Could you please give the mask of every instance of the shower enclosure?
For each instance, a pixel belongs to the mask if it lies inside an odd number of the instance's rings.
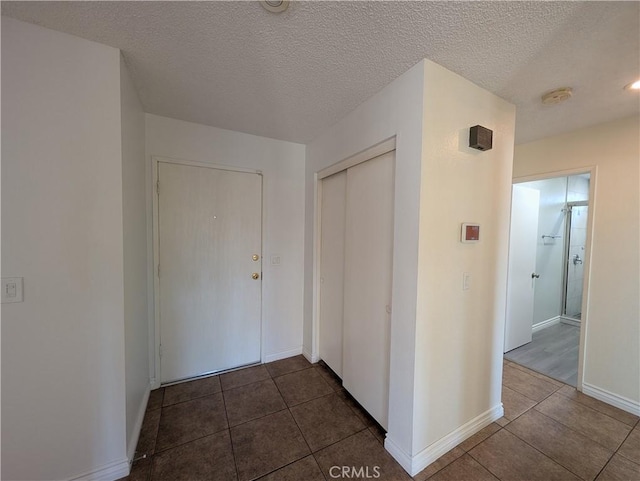
[[[563,310],[562,315],[569,320],[579,321],[581,318],[584,271],[584,261],[587,234],[588,200],[568,202],[564,212],[566,217],[565,226],[565,245],[563,287]]]
[[[590,175],[567,176],[566,183],[566,197],[564,209],[564,238],[562,310],[561,316],[564,323],[579,325],[582,315],[582,307],[584,272],[584,263],[586,248],[588,220]]]

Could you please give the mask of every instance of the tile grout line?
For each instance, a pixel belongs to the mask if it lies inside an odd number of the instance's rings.
[[[355,409],[350,406],[343,399],[339,397],[338,392],[340,391],[335,391],[331,385],[326,381],[322,375],[320,375],[321,379],[331,388],[332,392],[317,397],[292,406],[290,406],[285,402],[290,413],[303,437],[309,449],[311,455],[314,459],[319,468],[320,464],[315,455],[317,453],[364,431],[368,430],[378,443],[379,442],[375,436],[371,431],[369,426],[359,418],[358,414]],[[330,396],[332,395],[338,395],[339,399],[352,413],[359,421],[363,424],[364,428],[325,446],[315,452],[312,451],[295,417],[291,411],[291,408],[304,405],[316,400]],[[293,372],[299,372],[306,369],[318,367],[322,368],[322,366],[317,363],[310,366]],[[285,399],[275,381],[275,378],[272,378],[281,396]],[[347,392],[340,382],[340,390],[344,390],[348,394]],[[326,480],[324,473],[320,467],[321,473]],[[286,373],[276,377],[280,377],[291,373]],[[298,459],[289,464],[299,461]],[[284,466],[277,469],[282,469]],[[271,472],[278,471],[275,470]]]
[[[544,416],[548,419],[557,423],[561,425],[567,429],[579,435],[584,437],[593,442],[599,446],[607,450],[608,451],[612,451],[612,455],[616,453],[617,451],[622,445],[624,441],[614,450],[612,450],[608,447],[603,445],[597,440],[567,425],[561,421],[550,416],[536,409],[536,412]],[[626,437],[625,435],[625,441],[631,433],[631,430]]]
[[[533,449],[541,454],[554,463],[560,466],[568,471],[573,474],[580,479],[583,480],[584,478],[573,471],[568,467],[552,458],[548,455],[535,446],[531,444],[526,440],[521,438],[521,437],[505,428],[507,432],[526,444]],[[605,462],[605,466],[610,461]],[[614,452],[611,456],[613,456]]]
[[[552,395],[559,391],[564,386],[557,387],[552,385],[555,389],[540,400],[533,399],[525,394],[510,386],[504,384],[504,380],[502,385],[503,389],[505,387],[530,400],[538,404],[542,402]]]
[[[502,430],[506,428],[499,425],[499,429],[493,433],[491,434],[481,441],[477,443],[473,446],[470,449],[466,450],[462,448],[465,453],[468,453],[482,443]],[[463,443],[461,443],[457,446],[459,446]]]
[[[307,440],[295,417],[291,411],[291,406],[288,404],[274,379],[272,380],[279,394],[283,400],[288,411],[295,424],[307,447],[310,455],[313,455],[313,451],[311,449]],[[302,459],[307,456],[305,456],[295,460],[288,464],[287,466]],[[285,466],[282,466],[273,471],[276,471],[277,469],[281,469]],[[293,372],[298,372],[297,370]],[[315,461],[315,456],[314,459]],[[317,459],[316,462],[317,464]]]
[[[221,391],[223,403],[223,407],[225,412],[225,416],[227,423],[227,429],[229,433],[229,438],[231,446],[231,452],[233,460],[236,475],[236,479],[238,480],[240,479],[239,474],[238,467],[236,459],[234,446],[233,441],[233,437],[231,433],[231,427],[227,410],[226,404],[226,400],[223,392]],[[221,387],[222,389],[222,384]]]
[[[498,474],[494,472],[486,466],[470,452],[467,452],[467,454],[482,467],[486,470],[497,479],[501,481],[503,480],[498,476]],[[494,435],[490,436],[491,437]]]
[[[535,403],[535,404],[514,418],[513,419],[509,419],[505,417],[509,422],[503,426],[500,427],[505,428],[509,423],[513,422],[529,411],[536,408],[536,407],[557,392],[558,391],[554,391],[539,401],[536,401],[532,399],[527,397],[527,399],[528,399]],[[518,394],[522,395],[522,396],[526,397],[525,395],[518,392]],[[514,390],[513,389],[503,385],[503,387],[507,387],[512,390]]]
[[[581,435],[601,446],[609,451],[611,450],[598,442],[568,426],[560,421],[550,417],[535,408],[554,394],[559,392],[564,386],[557,387],[556,389],[540,401],[536,401],[527,397],[523,394],[508,386],[503,386],[513,390],[519,394],[536,403],[528,409],[519,415],[504,426],[500,426],[498,430],[468,450],[465,450],[465,453],[470,455],[473,459],[499,479],[496,473],[493,473],[488,467],[481,463],[479,459],[476,458],[469,452],[502,430],[506,430],[510,434],[514,436],[541,454],[554,463],[562,467],[576,476],[581,479],[583,479],[570,469],[538,449],[525,440],[521,438],[516,434],[507,429],[508,425],[515,421],[528,412],[533,409],[553,421],[557,422],[571,431]],[[615,451],[614,450],[598,474],[600,474],[618,451],[624,442],[631,434],[632,428],[625,438]],[[433,476],[447,466],[459,459],[457,458],[445,466],[444,466],[431,476]],[[559,394],[568,401],[577,402],[560,393]],[[595,409],[589,408],[596,412],[606,415]],[[627,425],[616,419],[619,423]],[[583,406],[588,407],[581,403],[577,403]],[[640,423],[639,419],[636,424]]]
[[[463,450],[463,454],[457,457],[437,470],[427,478],[423,481],[427,481],[432,478],[438,473],[453,463],[457,461],[463,456],[469,452],[461,448]],[[452,451],[455,447],[434,461],[429,465],[426,466],[423,470],[416,474],[416,476],[433,464],[443,457],[443,456]],[[415,476],[410,478],[415,481]],[[492,436],[494,433],[493,434],[485,439],[485,440]]]
[[[561,420],[557,419],[547,415],[540,410],[536,409],[537,412],[544,415],[553,420],[561,424],[565,427],[593,441],[597,444],[610,451],[610,448],[602,444],[599,440],[593,439],[589,436],[576,430]],[[586,408],[590,409],[598,414],[606,415],[596,410],[584,405],[577,403]],[[612,418],[610,418],[626,427],[630,427],[629,426]],[[629,433],[625,436],[625,440],[631,432],[634,429],[630,429]],[[616,452],[620,448],[621,444],[613,451]],[[573,402],[572,400],[567,398],[568,402]],[[530,409],[535,409],[536,407],[535,405]]]
[[[629,431],[629,432],[625,437],[624,439],[617,448],[614,452],[614,455],[618,454],[624,458],[627,459],[635,464],[639,464],[634,461],[628,458],[623,454],[619,454],[619,451],[631,435],[633,432],[635,428],[634,428]]]
[[[223,432],[224,431],[230,431],[229,427],[227,427],[205,435],[183,442],[176,444],[160,450],[154,450],[154,455],[164,453],[168,451],[185,445],[193,442],[198,441],[203,439]]]
[[[562,384],[554,392],[576,403],[589,408],[611,418],[620,423],[624,424],[633,428],[640,423],[640,416],[636,416],[637,418],[635,422],[631,425],[601,410],[574,399],[560,392],[563,388],[568,387],[575,390],[578,393],[600,402],[603,402],[586,395],[580,391],[574,386],[562,381],[550,377],[542,373],[540,373],[529,368],[507,359],[513,366],[513,368],[518,370],[535,378],[546,382],[553,385],[554,384],[550,382],[533,375],[526,371],[531,371],[548,378],[554,381]],[[632,415],[634,415],[609,404],[605,403],[604,404],[613,408],[618,409],[623,412]],[[510,389],[515,391],[524,396],[528,397],[524,394],[511,387],[506,386]]]
[[[533,369],[518,363],[505,358],[509,362],[511,367],[527,374],[531,375],[531,376],[549,383],[550,384],[560,383],[575,388],[575,387],[559,379],[554,378],[542,372]],[[552,381],[548,381],[548,379]]]
[[[609,414],[602,411],[594,407],[588,405],[577,400],[575,400],[559,392],[557,393],[570,401],[590,409],[601,414],[610,418],[626,426],[631,428],[633,430],[636,425],[640,422],[640,417],[632,426],[623,421],[614,417]],[[615,408],[616,407],[605,403],[607,406]],[[576,390],[579,394],[581,392]],[[620,410],[623,412],[627,412]]]
[[[640,467],[640,465],[634,461],[619,453],[620,449],[630,436],[635,428],[632,428],[631,430],[615,451],[612,454],[604,465],[600,470],[594,479],[598,479],[600,475],[611,462],[615,456],[617,454],[627,460]],[[636,426],[637,426],[640,421],[636,422]]]
[[[201,399],[207,397],[212,396],[219,393],[222,394],[222,390],[218,391],[217,391],[210,393],[195,396],[195,397],[180,401],[169,404],[165,406],[162,406],[162,408],[168,408],[182,404],[199,399]]]
[[[557,393],[567,401],[575,403],[590,409],[595,412],[606,416],[628,427],[628,425],[596,409],[574,400],[558,392],[565,386],[562,386],[508,423],[514,422],[515,421],[528,412],[533,409],[538,413],[555,422],[559,423],[567,429],[584,437],[595,443],[608,451],[612,450],[598,441],[576,430],[557,419],[551,417],[537,409],[536,407],[554,394]],[[570,472],[582,479],[579,475],[559,462],[554,460],[531,444],[506,428],[507,424],[501,429],[505,429],[510,433],[552,461],[566,469]],[[633,430],[633,427],[619,445],[611,454],[594,479],[600,474],[618,452]]]
[[[293,369],[295,370],[285,372],[274,376],[271,372],[266,366],[272,363],[267,363],[266,365],[265,363],[265,368],[272,379],[274,379],[286,375],[305,370],[309,369],[314,367],[314,364],[309,363],[309,365],[299,369]],[[277,362],[279,361],[275,361],[273,362]]]
[[[506,431],[539,453],[547,459],[553,463],[561,467],[577,477],[580,481],[585,479],[583,478],[573,471],[547,455],[526,441],[504,427],[505,428],[500,429]],[[469,452],[467,452],[470,456],[484,468],[496,477],[496,478],[501,479],[499,476],[486,466],[478,459]],[[488,439],[500,431],[497,431],[487,438]],[[483,442],[487,440],[485,439]]]

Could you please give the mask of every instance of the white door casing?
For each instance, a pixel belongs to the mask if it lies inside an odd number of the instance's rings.
[[[160,366],[161,382],[165,383],[258,362],[261,356],[261,259],[262,177],[258,174],[158,161],[158,198],[159,318],[161,353]]]
[[[532,329],[534,302],[536,262],[540,191],[515,184],[512,190],[512,207],[510,232],[508,278],[504,352],[510,351],[532,341]]]

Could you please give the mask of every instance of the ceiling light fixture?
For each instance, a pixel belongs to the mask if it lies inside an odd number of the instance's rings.
[[[640,80],[636,80],[636,81],[626,85],[624,88],[625,90],[640,91]]]
[[[289,0],[260,0],[260,4],[268,11],[274,13],[280,13],[286,10],[289,6]]]
[[[542,95],[541,99],[543,104],[547,105],[558,104],[567,100],[572,97],[572,88],[568,87],[561,88],[555,89]]]

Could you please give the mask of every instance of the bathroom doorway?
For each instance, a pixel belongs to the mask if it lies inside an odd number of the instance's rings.
[[[587,247],[589,208],[590,174],[586,173],[518,183],[514,185],[514,201],[512,205],[512,225],[525,215],[530,218],[533,211],[537,226],[530,235],[536,235],[536,239],[528,239],[526,243],[513,232],[510,247],[510,259],[532,258],[530,270],[517,269],[510,264],[508,303],[522,307],[523,293],[532,299],[530,311],[524,313],[522,309],[508,309],[506,335],[517,330],[526,334],[514,345],[513,338],[505,344],[505,358],[573,386],[577,386],[580,343],[580,332],[583,320],[582,305]],[[529,189],[538,195],[527,196],[535,205],[524,206],[515,201],[516,188],[521,191]],[[523,255],[523,249],[527,250],[528,256]]]

